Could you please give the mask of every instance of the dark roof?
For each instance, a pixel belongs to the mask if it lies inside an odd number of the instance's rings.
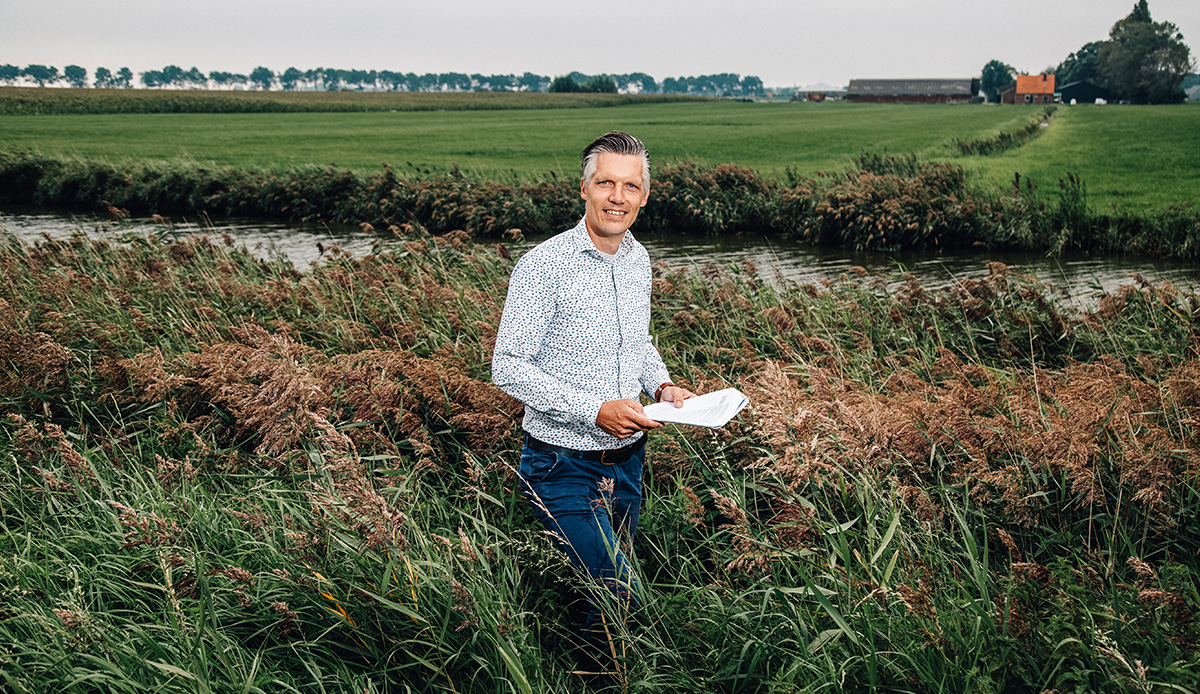
[[[1062,85],[1058,90],[1064,99],[1069,99],[1078,94],[1085,95],[1085,98],[1108,98],[1109,90],[1094,83],[1088,80],[1081,80]]]
[[[976,95],[978,81],[970,78],[964,79],[852,79],[847,90],[848,95],[880,96],[958,95],[972,97]]]

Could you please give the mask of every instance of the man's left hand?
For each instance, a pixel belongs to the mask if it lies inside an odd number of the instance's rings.
[[[684,400],[691,398],[696,397],[696,394],[684,388],[674,385],[669,385],[664,388],[660,394],[660,402],[673,402],[676,408],[682,407]]]

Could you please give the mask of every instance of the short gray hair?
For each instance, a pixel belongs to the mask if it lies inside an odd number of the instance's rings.
[[[648,190],[650,182],[650,162],[648,153],[642,142],[635,137],[624,132],[612,131],[601,136],[588,145],[582,152],[582,173],[581,178],[585,185],[589,183],[596,170],[596,161],[600,153],[608,153],[639,156],[642,160],[643,168],[643,187]]]

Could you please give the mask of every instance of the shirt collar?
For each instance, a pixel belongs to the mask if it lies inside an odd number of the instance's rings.
[[[586,219],[581,219],[577,225],[570,231],[576,252],[582,253],[590,251],[596,254],[600,253],[591,239],[586,228]],[[631,232],[627,230],[624,235],[615,257],[620,259],[633,248],[634,240]]]

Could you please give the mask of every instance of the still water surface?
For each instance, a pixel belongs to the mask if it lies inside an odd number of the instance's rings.
[[[1187,291],[1200,291],[1200,265],[1140,256],[1100,256],[1080,255],[1055,258],[1028,252],[965,251],[870,253],[796,245],[780,239],[754,235],[734,235],[718,238],[662,235],[637,237],[647,248],[653,261],[675,266],[699,267],[753,261],[762,277],[806,284],[835,278],[858,265],[873,274],[889,275],[897,280],[906,273],[912,273],[928,288],[940,287],[963,278],[987,275],[987,262],[996,261],[1028,271],[1061,290],[1064,301],[1082,306],[1093,305],[1100,293],[1111,292],[1123,284],[1131,284],[1133,274],[1154,282],[1170,282]],[[174,222],[167,232],[184,236],[192,234],[229,235],[257,256],[266,259],[285,258],[301,271],[321,259],[321,249],[334,245],[357,257],[375,251],[403,251],[403,239],[363,234],[358,228],[257,220],[224,220],[210,223]],[[164,227],[145,219],[132,219],[117,225],[101,219],[27,208],[0,210],[0,229],[32,243],[47,235],[58,238],[81,232],[90,237],[114,240],[124,233],[164,233]],[[542,239],[528,238],[522,242],[505,243],[516,254]]]

